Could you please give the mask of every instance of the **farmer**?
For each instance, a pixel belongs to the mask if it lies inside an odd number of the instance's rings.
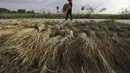
[[[66,15],[66,21],[68,18],[69,13],[70,14],[71,20],[72,22],[72,0],[68,0],[69,2],[69,7],[68,11]]]

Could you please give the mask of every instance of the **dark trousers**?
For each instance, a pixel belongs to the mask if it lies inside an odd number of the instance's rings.
[[[70,9],[72,8],[68,9],[68,11],[66,15],[66,19],[67,21],[68,17],[69,14],[72,21],[72,9]]]

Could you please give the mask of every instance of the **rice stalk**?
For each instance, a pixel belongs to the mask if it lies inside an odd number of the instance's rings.
[[[127,65],[129,65],[130,57],[130,50],[127,48],[130,48],[129,43],[130,45],[129,37],[121,37],[117,35],[117,30],[115,30],[114,27],[111,29],[115,31],[109,31],[106,27],[98,28],[92,26],[98,23],[93,22],[92,21],[93,25],[83,26],[86,24],[78,25],[68,25],[63,25],[65,26],[59,25],[43,25],[38,26],[39,32],[35,30],[37,29],[31,28],[21,29],[21,30],[14,33],[12,35],[8,40],[6,43],[7,45],[12,47],[16,47],[17,51],[20,55],[17,57],[22,60],[21,65],[32,65],[35,61],[36,59],[38,67],[37,68],[39,72],[37,73],[48,73],[46,72],[65,73],[116,73],[118,69],[116,68],[118,67],[125,68],[129,70],[130,66]],[[122,28],[118,28],[119,31]],[[66,23],[69,24],[71,23]]]
[[[108,58],[107,60],[107,56],[110,54],[111,55],[110,51],[109,53],[110,50],[105,48],[105,46],[100,46],[104,44],[103,43],[99,44],[97,44],[101,42],[98,41],[97,43],[94,38],[89,38],[86,36],[78,36],[80,37],[76,40],[80,40],[80,41],[79,45],[80,44],[79,48],[80,56],[84,58],[82,58],[84,63],[83,66],[88,70],[85,70],[90,72],[90,73],[94,71],[98,72],[99,73],[103,73],[103,71],[111,73],[115,73],[113,69],[109,63],[108,59],[109,60]],[[90,65],[91,68],[89,68]],[[107,53],[109,54],[106,54]]]
[[[46,31],[43,33],[35,33],[28,38],[27,38],[29,41],[24,42],[20,44],[21,48],[22,48],[24,49],[19,49],[20,54],[21,52],[21,57],[26,60],[27,59],[31,64],[35,58],[36,59],[37,59],[42,55],[40,54],[44,52],[43,46],[44,48],[44,42],[45,44],[48,39],[49,39],[50,31],[49,29],[48,31]]]
[[[42,49],[44,45],[42,44],[46,43],[46,40],[50,38],[49,37],[51,32],[52,31],[48,29],[47,31],[44,31],[44,33],[38,33],[34,30],[36,29],[27,29],[25,30],[25,29],[20,32],[18,32],[11,37],[9,39],[6,43],[10,44],[12,47],[13,45],[19,47],[19,49],[18,49],[20,53],[20,56],[23,60],[23,62],[28,60],[31,64],[32,63],[34,59],[34,58],[38,58],[40,55],[40,53],[37,53],[43,50]]]
[[[53,39],[56,41],[50,43],[50,46],[47,46],[49,47],[44,50],[46,51],[45,54],[42,56],[50,58],[49,59],[48,63],[48,67],[51,69],[55,69],[52,71],[58,71],[60,66],[61,69],[62,65],[64,67],[65,64],[66,67],[66,64],[63,63],[66,63],[64,60],[68,59],[65,57],[69,56],[67,54],[69,47],[69,41],[67,41],[68,39],[68,37],[62,38],[64,37],[59,36],[58,35],[56,39],[56,37],[52,38]],[[48,40],[47,45],[51,40],[50,38],[49,41]]]
[[[22,41],[24,39],[27,40],[24,38],[29,37],[29,34],[33,33],[35,31],[35,29],[31,29],[31,28],[30,29],[22,29],[16,32],[13,35],[8,38],[8,40],[5,42],[7,44],[7,47],[8,45],[16,45],[23,42]],[[24,41],[23,41],[24,42]]]

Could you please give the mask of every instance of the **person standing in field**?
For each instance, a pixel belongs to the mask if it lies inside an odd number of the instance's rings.
[[[71,19],[72,22],[72,0],[68,0],[69,4],[69,8],[67,13],[66,16],[66,21],[68,19],[68,15],[70,15]]]

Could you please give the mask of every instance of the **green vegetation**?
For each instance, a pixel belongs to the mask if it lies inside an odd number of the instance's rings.
[[[44,18],[55,19],[53,18],[62,19],[60,18],[64,19],[65,17],[65,15],[63,14],[49,14],[51,13],[46,14],[34,13],[26,14],[20,13],[17,13],[13,14],[0,14],[0,19],[14,19],[29,18]],[[130,19],[130,15],[128,14],[124,14],[120,15],[116,14],[73,14],[73,18],[76,19],[80,19],[78,18],[85,19]]]
[[[12,10],[14,11],[12,11],[6,8],[0,8],[0,15],[1,13],[4,14],[10,14],[21,13],[25,14],[30,13],[35,13],[34,10],[30,11],[28,11],[25,9],[19,9],[16,11]]]
[[[10,13],[12,12],[8,9],[4,8],[0,8],[0,13]]]
[[[51,21],[37,21],[32,19],[28,20],[24,20],[21,19],[17,20],[0,21],[0,27],[1,25],[0,32],[0,73],[121,73],[121,72],[125,73],[130,72],[130,40],[130,25],[128,24],[119,23],[112,20],[97,22],[93,21],[93,20],[89,22],[77,22],[79,21],[71,22],[66,22],[62,24],[58,24],[61,22]]]

